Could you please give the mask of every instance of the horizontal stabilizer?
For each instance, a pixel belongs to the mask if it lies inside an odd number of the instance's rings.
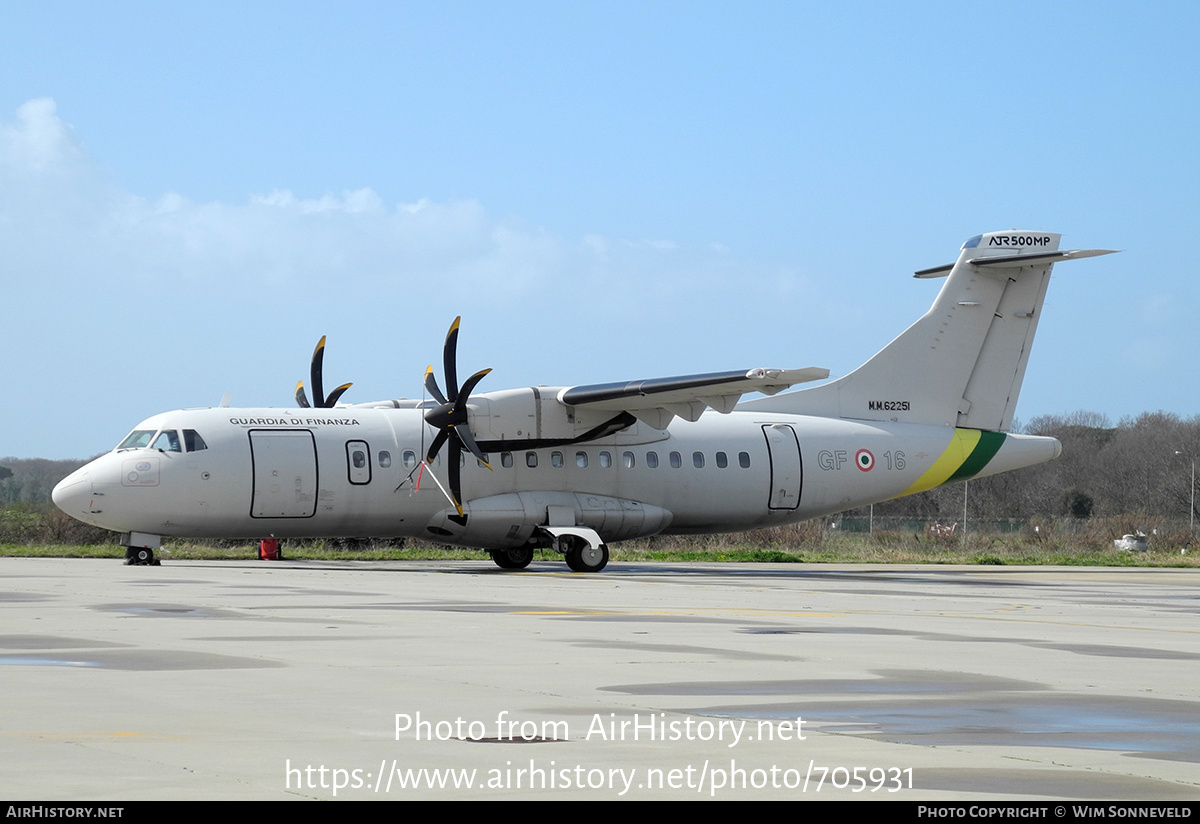
[[[1001,266],[1007,267],[1031,265],[1039,263],[1054,262],[1100,256],[1115,253],[1120,250],[1089,249],[1091,250],[1075,250],[1029,253],[1024,254],[975,258],[970,261],[973,265],[982,267]],[[947,276],[953,268],[954,263],[917,271],[913,274],[915,278],[927,279]]]

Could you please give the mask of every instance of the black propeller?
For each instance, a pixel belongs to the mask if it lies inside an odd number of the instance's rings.
[[[314,405],[318,408],[332,408],[347,389],[351,387],[353,383],[347,383],[338,387],[326,398],[323,393],[322,368],[326,337],[322,336],[313,353],[310,373],[312,382]],[[303,408],[311,408],[304,389],[303,381],[299,381],[296,388],[295,398],[299,406]]]
[[[490,470],[489,465],[469,430],[467,403],[474,388],[492,369],[484,369],[474,374],[459,388],[457,381],[456,353],[460,316],[452,324],[447,334],[443,353],[444,371],[447,393],[443,395],[433,373],[433,365],[427,367],[424,383],[427,390],[439,404],[425,412],[425,421],[438,431],[426,455],[426,462],[431,463],[445,444],[449,443],[447,466],[451,497],[459,515],[463,516],[460,477],[461,454],[464,447]]]

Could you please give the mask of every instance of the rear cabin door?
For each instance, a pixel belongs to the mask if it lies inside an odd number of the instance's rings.
[[[795,510],[799,505],[802,482],[802,473],[800,451],[797,437],[792,426],[785,424],[772,424],[762,426],[769,450],[771,483],[768,505],[770,509]]]
[[[254,483],[251,518],[302,518],[314,516],[316,507],[318,472],[314,435],[308,430],[249,430],[252,456]]]

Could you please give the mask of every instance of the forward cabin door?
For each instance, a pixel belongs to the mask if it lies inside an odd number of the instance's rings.
[[[781,510],[794,510],[799,506],[802,483],[802,473],[799,443],[793,428],[787,424],[762,425],[770,457],[770,474],[771,478],[770,495],[768,505],[770,509]]]
[[[302,518],[314,516],[316,510],[318,473],[315,443],[312,432],[305,430],[249,430],[254,479],[251,518]]]

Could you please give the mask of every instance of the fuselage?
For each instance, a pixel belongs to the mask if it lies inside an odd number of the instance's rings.
[[[459,518],[448,494],[444,456],[429,465],[421,464],[435,432],[425,423],[423,410],[341,407],[330,409],[195,409],[164,413],[145,420],[120,446],[64,479],[54,490],[55,503],[75,518],[119,532],[182,537],[416,537],[489,548],[528,544],[539,526],[554,522],[555,508],[612,542],[664,532],[721,532],[777,525],[840,511],[930,488],[943,482],[1019,468],[1055,458],[1061,448],[1054,439],[934,426],[736,410],[724,415],[709,412],[693,423],[677,419],[664,431],[638,423],[600,440],[488,452],[491,470],[464,452],[461,480],[466,518]]]

